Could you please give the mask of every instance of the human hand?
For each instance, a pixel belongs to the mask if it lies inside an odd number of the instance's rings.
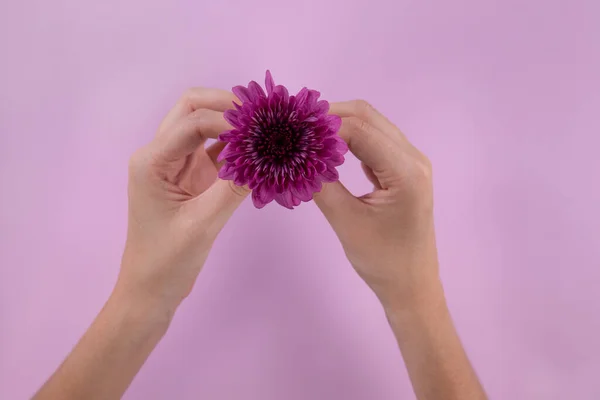
[[[225,144],[218,142],[205,149],[204,144],[207,138],[216,138],[218,134],[232,127],[223,119],[223,113],[237,98],[230,92],[212,89],[195,88],[188,91],[168,114],[161,124],[152,142],[140,149],[131,157],[129,172],[129,210],[127,239],[116,291],[135,296],[153,304],[161,311],[171,315],[183,299],[189,294],[216,237],[226,222],[248,193],[248,189],[233,185],[231,181],[217,179],[218,166],[216,160]]]
[[[360,197],[353,196],[339,181],[324,185],[321,193],[315,194],[315,200],[337,234],[349,260],[357,272],[372,289],[386,308],[391,305],[410,308],[417,301],[440,289],[433,217],[433,203],[431,165],[428,159],[410,143],[400,130],[376,110],[363,100],[331,104],[330,113],[339,115],[343,121],[339,134],[348,144],[351,151],[361,160],[364,172],[375,188],[372,192]]]

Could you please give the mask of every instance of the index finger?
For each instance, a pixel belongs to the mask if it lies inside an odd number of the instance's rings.
[[[220,133],[232,128],[224,118],[221,112],[205,109],[199,109],[194,112],[184,117],[177,121],[161,135],[157,136],[153,141],[153,145],[157,155],[162,161],[169,162],[178,160],[192,153],[203,144],[207,139],[211,138],[216,139]]]
[[[330,113],[343,117],[349,117],[354,116],[367,122],[393,140],[401,140],[405,142],[406,138],[399,128],[397,127],[376,109],[367,102],[363,100],[352,100],[354,101],[339,102],[330,104]]]
[[[342,119],[342,124],[338,134],[348,145],[348,147],[355,156],[376,173],[383,172],[390,169],[394,162],[393,149],[394,143],[383,133],[368,122],[355,117],[346,117]]]
[[[240,102],[233,93],[225,90],[209,88],[201,88],[197,87],[188,89],[169,112],[163,120],[159,127],[158,132],[159,135],[170,127],[174,125],[177,121],[199,109],[205,108],[209,110],[223,112],[233,107],[232,102]]]

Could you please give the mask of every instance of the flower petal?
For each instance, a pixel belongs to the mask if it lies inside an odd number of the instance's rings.
[[[296,96],[296,104],[298,108],[301,108],[304,104],[308,96],[308,89],[305,87],[301,89]]]
[[[296,97],[292,95],[293,96],[289,96],[288,103],[288,112],[291,113],[295,111],[296,105]]]
[[[247,184],[249,179],[245,178],[245,171],[249,168],[243,164],[235,169],[233,176],[233,180],[236,185],[239,186],[243,186]]]
[[[307,182],[308,189],[311,193],[311,197],[312,195],[312,193],[319,192],[320,192],[322,187],[322,183],[320,179],[316,178],[315,179],[308,181]]]
[[[331,157],[326,160],[323,160],[329,165],[338,166],[343,164],[345,159],[344,160],[344,156],[340,154],[333,154]]]
[[[319,115],[323,114],[327,114],[329,110],[329,102],[325,100],[321,100],[316,103],[316,105],[314,111],[315,114]]]
[[[330,137],[326,138],[323,142],[323,146],[333,152],[333,153],[344,154],[348,151],[348,147],[346,143],[338,136],[337,135]]]
[[[232,92],[243,102],[241,103],[250,102],[251,100],[251,96],[250,92],[247,87],[241,86],[235,86],[232,90]]]
[[[336,147],[335,147],[338,152],[338,153],[343,154],[347,153],[349,150],[348,144],[340,137],[336,135],[335,138],[337,142]]]
[[[285,207],[289,209],[293,209],[294,204],[291,192],[287,191],[284,192],[280,194],[277,194],[274,198],[276,202]]]
[[[339,180],[339,175],[337,170],[333,166],[329,166],[321,175],[323,177],[323,181],[326,182],[334,182],[338,180]]]
[[[326,124],[328,125],[329,129],[335,133],[337,133],[339,130],[341,126],[342,121],[341,117],[340,117],[336,115],[328,115],[325,119]]]
[[[240,132],[235,130],[231,130],[223,132],[218,136],[218,140],[224,142],[229,142],[234,141],[239,138],[238,137],[240,134]]]
[[[267,94],[271,94],[275,85],[273,78],[270,71],[268,70],[267,69],[266,74],[265,83],[267,91]]]
[[[268,106],[273,109],[279,104],[281,100],[281,96],[278,94],[274,92],[269,96],[268,101]]]
[[[295,206],[299,206],[301,204],[301,200],[300,199],[296,197],[292,197],[294,207]]]
[[[230,141],[221,152],[217,158],[217,162],[222,162],[220,161],[226,160],[229,162],[233,162],[243,154],[243,151],[238,148],[236,143],[231,143]]]
[[[224,148],[219,154],[217,157],[217,162],[221,162],[225,160],[227,155],[226,150],[229,152],[231,151],[231,143],[228,143]]]
[[[333,152],[331,148],[326,147],[324,148],[318,152],[318,155],[322,158],[328,158],[332,157],[334,153]]]
[[[226,164],[219,170],[218,175],[219,179],[227,180],[232,180],[235,171],[235,167],[234,167],[230,164]]]
[[[252,199],[254,206],[258,209],[260,209],[264,207],[268,202],[263,201],[261,198],[259,193],[257,189],[254,189],[252,193]]]
[[[308,106],[312,108],[316,106],[317,100],[320,96],[320,92],[319,92],[315,90],[308,90],[307,102],[306,100],[306,102]]]
[[[254,204],[256,208],[261,208],[272,201],[275,195],[274,190],[269,186],[265,182],[253,190],[252,195],[253,204]]]
[[[294,182],[290,185],[290,189],[293,195],[303,201],[307,202],[312,199],[312,193],[309,189],[305,181],[302,179]]]
[[[236,128],[242,128],[243,126],[239,118],[241,115],[239,111],[231,109],[229,109],[224,112],[223,116],[224,118],[228,123]]]
[[[284,103],[287,103],[289,99],[289,94],[288,89],[281,85],[277,85],[272,92],[277,94],[280,96]]]
[[[249,84],[248,89],[252,97],[252,101],[256,101],[258,98],[262,98],[266,97],[266,96],[262,88],[257,82],[253,81],[252,80]]]
[[[314,164],[316,169],[317,173],[321,174],[327,170],[327,164],[320,160],[315,160]]]

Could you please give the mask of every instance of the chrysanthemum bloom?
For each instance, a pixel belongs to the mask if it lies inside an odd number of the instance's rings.
[[[328,115],[329,103],[319,99],[320,92],[304,88],[295,96],[290,96],[285,86],[275,85],[268,70],[266,76],[266,94],[258,83],[252,80],[247,87],[235,86],[232,92],[242,101],[241,105],[234,103],[235,110],[227,110],[223,116],[235,129],[219,134],[219,140],[228,143],[219,156],[218,161],[226,161],[218,173],[221,179],[233,180],[237,186],[247,185],[252,191],[252,199],[255,206],[260,209],[273,200],[285,207],[291,209],[302,201],[307,202],[313,198],[313,193],[321,191],[323,182],[332,182],[340,179],[336,167],[342,165],[348,148],[346,144],[337,134],[341,124],[340,116]]]

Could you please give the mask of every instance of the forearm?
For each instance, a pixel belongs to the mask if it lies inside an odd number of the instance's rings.
[[[117,399],[121,397],[144,362],[166,331],[171,317],[162,312],[151,303],[116,290],[83,337],[60,367],[34,397],[35,400],[56,399]]]
[[[485,393],[466,355],[453,324],[445,300],[441,284],[436,282],[427,289],[428,293],[419,300],[407,307],[396,304],[387,307],[386,313],[399,345],[416,395],[419,400],[449,400],[453,399],[468,400],[482,400],[487,399]]]

